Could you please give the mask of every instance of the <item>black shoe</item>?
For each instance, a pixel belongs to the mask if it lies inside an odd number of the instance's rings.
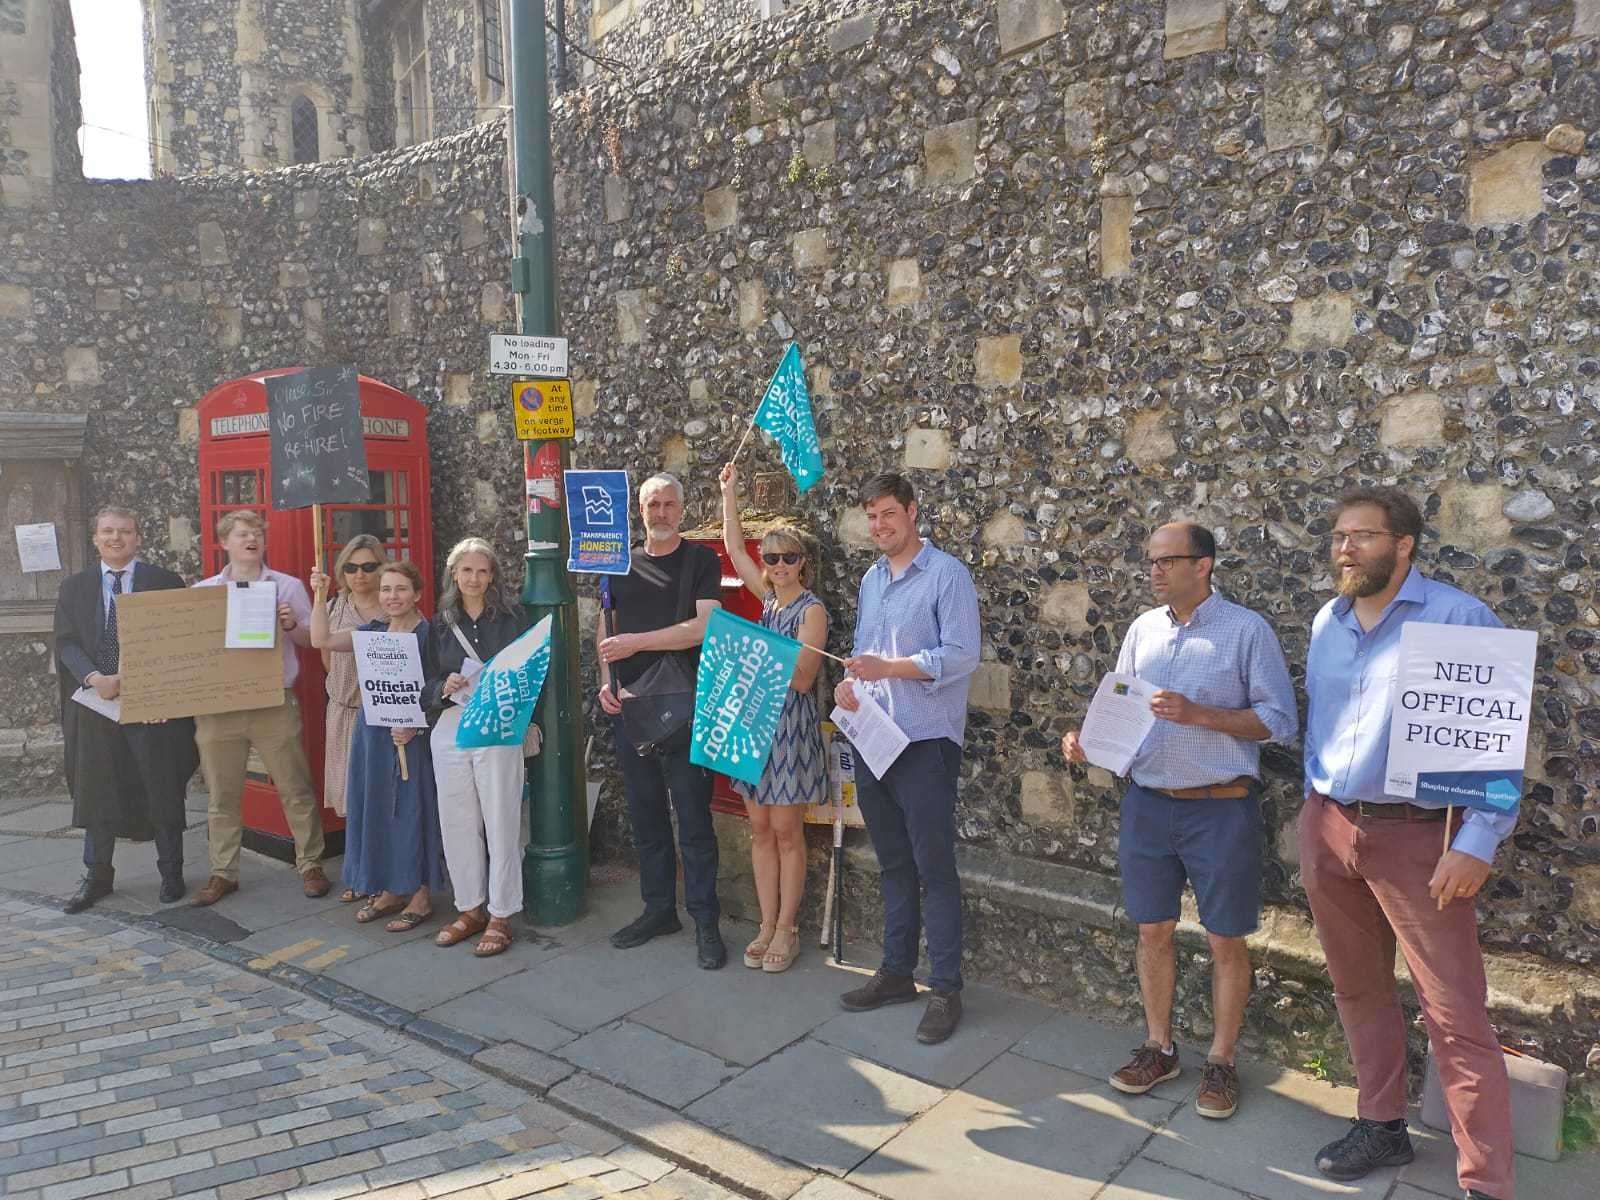
[[[63,912],[67,914],[76,914],[89,908],[101,899],[111,894],[113,890],[113,874],[109,870],[102,872],[91,869],[84,877],[77,890],[63,905]]]
[[[870,1011],[885,1005],[908,1002],[916,999],[918,994],[914,979],[910,976],[895,975],[880,968],[864,986],[840,995],[841,1006],[850,1011]]]
[[[727,957],[726,949],[716,922],[697,923],[696,935],[698,967],[707,970],[717,970],[725,965]]]
[[[682,926],[675,909],[652,911],[647,909],[633,922],[611,935],[610,941],[614,948],[625,949],[642,946],[655,937],[680,931]]]
[[[959,992],[946,992],[934,990],[931,995],[923,1017],[917,1026],[916,1037],[920,1043],[931,1045],[945,1041],[955,1032],[962,1015],[962,1000]]]
[[[159,893],[159,901],[164,904],[174,903],[183,897],[187,890],[180,868],[177,872],[163,875],[162,882]]]
[[[1403,1165],[1414,1161],[1414,1151],[1407,1129],[1390,1130],[1381,1122],[1357,1118],[1352,1120],[1350,1131],[1342,1138],[1322,1148],[1316,1156],[1315,1163],[1321,1173],[1335,1180],[1350,1181],[1362,1178],[1376,1168]]]

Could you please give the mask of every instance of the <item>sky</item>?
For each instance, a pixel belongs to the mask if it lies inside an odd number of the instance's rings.
[[[71,0],[81,74],[80,80],[83,120],[80,136],[85,177],[111,179],[150,178],[148,115],[144,79],[141,0]]]

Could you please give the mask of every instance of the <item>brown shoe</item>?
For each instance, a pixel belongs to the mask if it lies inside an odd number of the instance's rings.
[[[328,894],[332,886],[330,881],[320,867],[312,867],[305,872],[302,877],[304,895],[308,898],[320,898]]]
[[[1240,1081],[1234,1065],[1208,1060],[1204,1066],[1203,1080],[1196,1099],[1196,1111],[1200,1116],[1213,1119],[1225,1119],[1233,1115],[1239,1105]]]
[[[1134,1049],[1132,1060],[1109,1077],[1108,1082],[1119,1091],[1137,1095],[1146,1093],[1162,1082],[1176,1078],[1180,1073],[1179,1058],[1175,1044],[1171,1054],[1163,1053],[1159,1047],[1146,1044]]]
[[[237,891],[240,885],[235,881],[213,875],[191,900],[191,906],[202,907],[211,906],[227,895]]]

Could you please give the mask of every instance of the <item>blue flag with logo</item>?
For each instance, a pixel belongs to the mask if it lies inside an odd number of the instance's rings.
[[[710,613],[701,650],[690,754],[690,761],[755,786],[759,781],[774,742],[802,644],[719,608]]]
[[[797,343],[791,343],[777,369],[755,414],[754,423],[773,437],[778,445],[783,462],[795,480],[800,492],[804,493],[823,477],[824,467],[803,366]]]
[[[457,746],[464,749],[522,744],[547,673],[550,660],[552,617],[546,616],[523,635],[492,657],[473,680],[474,688],[464,707],[456,735]]]

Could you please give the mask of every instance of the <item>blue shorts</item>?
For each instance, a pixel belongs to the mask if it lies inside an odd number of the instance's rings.
[[[1119,850],[1124,905],[1130,918],[1140,924],[1155,924],[1179,919],[1181,894],[1186,881],[1194,887],[1201,923],[1212,935],[1238,938],[1258,929],[1261,903],[1263,831],[1259,789],[1253,786],[1248,796],[1234,799],[1177,799],[1130,782],[1122,801]]]

